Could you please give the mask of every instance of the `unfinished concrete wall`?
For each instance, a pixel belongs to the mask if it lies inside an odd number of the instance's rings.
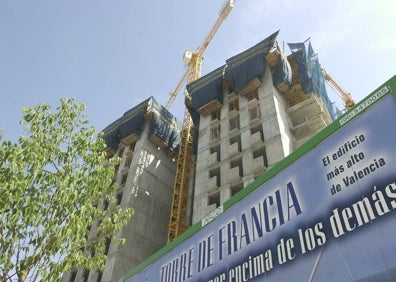
[[[311,67],[300,53],[308,52],[312,48],[303,44],[293,44],[292,55],[286,57],[276,42],[277,32],[252,47],[226,60],[226,64],[186,86],[191,96],[193,107],[201,117],[194,122],[199,122],[199,131],[194,196],[193,224],[197,222],[250,183],[260,175],[284,158],[331,122],[331,116],[328,111],[328,99],[323,87],[323,78],[315,71],[315,76],[309,76]],[[317,82],[321,82],[319,89]]]
[[[116,168],[114,180],[118,187],[116,194],[117,203],[126,208],[131,207],[135,212],[128,223],[118,235],[126,239],[126,243],[122,245],[108,241],[105,252],[107,259],[103,273],[96,271],[89,271],[81,269],[73,273],[65,275],[63,281],[100,281],[105,282],[116,281],[130,269],[138,265],[165,245],[167,241],[169,219],[173,196],[173,191],[176,169],[175,155],[179,140],[179,132],[176,121],[171,114],[151,97],[128,111],[120,118],[115,121],[104,130],[105,140],[108,146],[108,152],[121,158],[120,164]],[[92,225],[90,238],[94,239],[96,235],[96,227]],[[109,207],[98,207],[104,209]]]
[[[154,144],[148,140],[148,125],[146,125],[140,139],[137,141],[134,149],[132,163],[127,171],[127,178],[124,186],[121,205],[134,208],[134,213],[129,223],[123,230],[121,236],[127,239],[126,244],[121,246],[115,244],[110,246],[108,254],[108,260],[101,281],[116,281],[131,268],[137,265],[165,245],[167,240],[167,236],[170,208],[172,200],[175,170],[175,162]],[[125,176],[125,172],[121,169],[118,181],[120,184]],[[127,152],[124,152],[123,160],[128,158]]]
[[[290,131],[292,125],[287,113],[283,99],[273,85],[271,73],[268,67],[261,79],[262,83],[258,88],[247,94],[242,96],[233,92],[229,93],[226,86],[223,90],[224,100],[222,108],[216,113],[200,117],[195,183],[193,223],[197,222],[250,183],[261,174],[270,166],[278,162],[290,153],[293,147],[293,137]]]
[[[260,104],[263,114],[262,118],[265,142],[267,154],[267,167],[270,167],[277,163],[290,153],[290,149],[292,141],[292,134],[290,133],[291,123],[286,110],[286,106],[283,99],[279,94],[277,89],[273,86],[271,72],[267,69],[263,83],[259,92],[261,101]]]

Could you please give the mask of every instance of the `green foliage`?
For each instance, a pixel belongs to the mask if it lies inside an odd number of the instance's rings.
[[[58,281],[64,273],[80,267],[88,269],[103,269],[106,258],[104,254],[106,240],[112,238],[113,242],[120,243],[122,239],[116,236],[126,223],[132,214],[132,209],[124,209],[115,204],[115,187],[112,183],[114,166],[119,160],[106,158],[104,140],[96,134],[94,128],[87,126],[88,122],[85,113],[85,106],[70,99],[61,99],[59,106],[53,114],[49,105],[41,104],[33,108],[25,108],[22,123],[25,127],[26,136],[21,136],[17,143],[6,141],[0,142],[0,280]],[[110,207],[103,210],[103,206]]]

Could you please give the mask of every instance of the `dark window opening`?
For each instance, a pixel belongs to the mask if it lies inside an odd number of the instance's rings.
[[[215,204],[216,206],[216,208],[220,206],[220,192],[215,192],[217,193],[210,194],[208,197],[208,204],[211,205]]]
[[[257,125],[259,126],[252,127],[250,131],[251,131],[251,135],[253,135],[257,133],[258,132],[260,132],[260,137],[261,141],[264,141],[264,136],[263,129],[261,125]]]
[[[209,178],[216,177],[216,186],[219,187],[220,185],[220,168],[215,168],[217,169],[210,170],[209,173]]]
[[[234,99],[229,102],[229,112],[234,111],[234,110],[237,111],[239,110],[239,99],[237,98]]]
[[[211,114],[211,119],[212,121],[216,120],[220,120],[220,113],[221,113],[220,109],[215,111]]]
[[[231,131],[235,129],[240,129],[239,116],[240,115],[236,115],[236,116],[230,118],[229,121],[229,130]]]
[[[233,196],[243,189],[243,183],[239,183],[231,187],[231,196]]]
[[[258,94],[258,90],[257,88],[244,95],[248,100],[248,101],[255,100],[253,99],[259,100]]]
[[[217,146],[210,148],[210,154],[216,153],[217,157],[217,161],[220,162],[220,147],[218,144]]]
[[[210,140],[215,140],[220,138],[220,126],[218,125],[216,126],[211,128],[210,133]]]

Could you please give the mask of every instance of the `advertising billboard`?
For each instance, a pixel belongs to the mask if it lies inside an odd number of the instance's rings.
[[[296,151],[236,195],[210,215],[194,226],[141,265],[124,275],[121,281],[135,282],[139,281],[162,282],[205,281],[211,282],[242,281],[396,281],[396,212],[396,77],[393,77],[349,111]]]

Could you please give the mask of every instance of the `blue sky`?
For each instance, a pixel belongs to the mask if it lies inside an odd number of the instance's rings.
[[[34,0],[0,0],[0,127],[5,131],[3,139],[16,140],[22,132],[19,122],[22,116],[22,107],[35,105],[41,102],[57,105],[60,97],[73,97],[87,105],[88,119],[97,130],[101,130],[128,110],[150,96],[165,105],[169,96],[184,72],[182,56],[185,49],[195,50],[201,43],[216,20],[224,0],[170,0],[166,1],[100,0]],[[350,92],[357,102],[396,73],[396,58],[395,54],[396,38],[396,3],[392,0],[309,1],[279,0],[236,0],[233,10],[221,27],[204,54],[203,75],[224,64],[226,59],[252,46],[279,29],[278,41],[285,46],[286,54],[290,53],[286,43],[304,41],[309,37],[321,63],[343,88]],[[169,110],[181,120],[184,108],[182,92]],[[340,100],[335,93],[329,90],[332,100]]]

